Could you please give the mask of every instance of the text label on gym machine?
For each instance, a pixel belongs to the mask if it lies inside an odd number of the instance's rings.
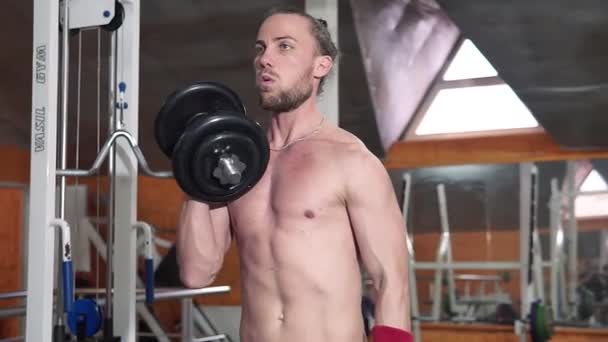
[[[42,107],[35,108],[35,125],[34,129],[35,129],[34,141],[35,147],[35,152],[41,152],[45,150],[45,132],[46,110],[44,106]]]
[[[40,84],[45,84],[46,82],[46,45],[41,45],[36,48],[36,82]]]

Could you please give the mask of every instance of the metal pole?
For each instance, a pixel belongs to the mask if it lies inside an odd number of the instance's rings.
[[[607,265],[608,265],[608,232],[607,230],[603,230],[601,231],[600,244],[600,256],[599,261],[600,259],[599,266],[598,264],[599,270],[597,271],[602,271],[602,268]]]
[[[16,317],[25,315],[26,313],[26,307],[13,307],[9,308],[4,308],[0,309],[0,319]]]
[[[193,338],[193,319],[192,314],[193,304],[191,298],[184,298],[181,300],[182,316],[181,314],[182,332],[182,342],[191,342]]]
[[[553,178],[551,181],[551,193],[549,205],[550,211],[550,260],[552,264],[551,269],[551,277],[550,288],[551,304],[553,308],[553,319],[558,320],[561,315],[561,304],[559,300],[558,283],[559,279],[558,275],[561,258],[559,252],[561,249],[561,245],[557,238],[559,229],[560,219],[561,198],[558,187],[559,187],[557,178]]]
[[[115,187],[114,192],[114,228],[114,288],[113,323],[116,334],[120,337],[123,342],[136,342],[137,313],[136,306],[132,299],[136,296],[135,291],[137,284],[137,268],[136,235],[132,233],[133,224],[137,221],[137,188],[138,164],[132,148],[128,141],[121,140],[116,143],[116,158],[114,162]],[[122,1],[125,15],[123,24],[117,32],[116,53],[116,98],[119,103],[115,126],[130,132],[133,138],[138,139],[139,113],[140,7],[141,4],[139,0]]]
[[[69,10],[68,1],[64,0],[63,3],[63,10],[62,53],[62,65],[61,88],[61,130],[60,128],[61,139],[59,155],[60,159],[60,167],[63,169],[67,168],[67,145],[68,123],[68,99],[69,77]],[[65,214],[65,195],[66,181],[65,177],[60,177],[59,208],[59,218],[64,220]]]
[[[403,174],[404,188],[404,192],[402,212],[406,230],[405,232],[405,236],[408,249],[408,283],[410,303],[411,319],[411,323],[413,330],[415,341],[420,342],[421,340],[421,334],[419,317],[420,317],[418,298],[416,276],[414,264],[415,262],[415,256],[413,244],[413,236],[412,231],[407,224],[408,220],[409,207],[411,191],[411,176],[408,172]]]
[[[192,339],[192,342],[208,342],[215,341],[226,340],[227,339],[227,335],[223,334],[220,334],[218,335]]]
[[[534,273],[532,282],[535,290],[535,298],[544,302],[545,300],[544,277],[542,267],[542,248],[538,231],[538,204],[539,176],[538,169],[534,164],[532,171],[532,176],[531,209],[531,218],[532,246],[531,250],[532,264],[533,265],[532,269]]]
[[[407,226],[409,211],[409,207],[411,192],[411,188],[412,178],[410,173],[404,173],[403,176],[403,187],[404,191],[402,207],[402,212],[406,226]],[[405,232],[407,233],[411,233],[411,229],[407,229],[409,230]]]
[[[231,290],[230,286],[211,286],[197,289],[187,288],[157,288],[155,300],[168,300],[177,298],[192,297],[202,295],[206,295],[222,293],[226,293]],[[104,294],[107,289],[95,288],[79,288],[74,290],[76,295],[85,295]],[[26,291],[16,291],[14,292],[10,292],[0,293],[0,300],[5,300],[28,297]],[[136,291],[137,295],[136,300],[141,301],[145,300],[144,289],[137,289]],[[95,244],[95,241],[90,241]],[[105,257],[105,253],[102,257]]]
[[[199,333],[206,336],[219,334],[219,333],[206,314],[199,306],[195,305],[193,311],[193,325]],[[226,338],[230,341],[229,337]]]
[[[528,316],[532,297],[530,283],[531,277],[530,268],[531,254],[530,256],[531,240],[530,230],[531,210],[531,195],[533,186],[532,181],[533,164],[529,163],[521,163],[519,168],[520,182],[520,260],[520,295],[521,299],[520,318],[522,321],[526,321]],[[526,336],[525,329],[521,327],[524,330],[516,331],[519,336],[520,342],[526,342]]]
[[[55,203],[56,199],[57,128],[59,45],[59,1],[34,0],[33,7],[32,92],[30,150],[30,192],[28,208],[27,257],[27,313],[25,323],[25,341],[30,342],[50,342],[52,338],[53,312],[53,295],[55,247],[54,243],[55,231],[50,228],[50,221],[56,217]]]
[[[115,219],[114,215],[115,199],[115,159],[116,157],[114,144],[109,145],[108,166],[108,179],[109,183],[108,196],[108,219],[106,239],[106,300],[104,330],[104,337],[108,342],[113,336],[113,286],[113,254]],[[109,136],[115,131],[116,112],[116,77],[117,41],[116,32],[111,32],[109,60],[109,106],[108,110],[109,116]]]
[[[60,164],[60,168],[67,168],[68,119],[69,67],[70,48],[69,37],[69,1],[65,0],[63,2],[62,21],[62,51],[61,55],[62,65],[62,72],[60,80],[61,88],[61,98],[60,117],[61,127],[59,131],[61,137],[59,154]],[[54,340],[64,341],[65,334],[63,308],[63,299],[62,284],[64,280],[57,271],[57,288],[58,288],[56,301],[56,321],[54,333]],[[60,176],[59,178],[60,186],[58,195],[59,209],[58,215],[61,220],[65,220],[65,211],[66,177]],[[57,262],[61,262],[63,253],[60,239],[56,239],[58,257]]]
[[[476,261],[473,262],[453,262],[449,264],[442,262],[416,262],[414,266],[419,270],[450,270],[448,269],[457,270],[521,270],[521,263],[517,261],[509,262],[498,262]],[[551,267],[551,262],[543,262],[543,267]]]
[[[577,262],[578,252],[578,230],[575,213],[575,196],[568,196],[567,200],[568,216],[569,221],[568,228],[568,244],[569,242],[568,259],[569,280],[568,289],[568,306],[573,308],[573,305],[576,301],[576,291],[578,280]],[[567,161],[567,168],[566,178],[567,186],[567,192],[573,195],[576,191],[576,161]]]
[[[448,265],[451,265],[453,261],[451,248],[450,231],[447,202],[444,184],[439,184],[437,187],[438,200],[439,204],[440,219],[442,232],[442,238],[445,239],[444,259]],[[455,295],[456,290],[454,280],[454,275],[453,268],[447,268],[448,292],[448,297],[450,302],[450,306],[453,310],[457,310],[457,305]]]

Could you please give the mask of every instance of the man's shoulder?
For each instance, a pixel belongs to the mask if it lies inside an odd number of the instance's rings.
[[[332,148],[334,157],[347,169],[361,167],[365,168],[372,167],[377,167],[382,165],[381,161],[374,155],[360,139],[353,134],[339,127],[335,127],[331,139],[333,143]]]
[[[327,138],[328,140],[338,152],[345,153],[351,153],[364,152],[368,150],[365,145],[360,139],[350,132],[340,127],[334,126],[331,131]]]

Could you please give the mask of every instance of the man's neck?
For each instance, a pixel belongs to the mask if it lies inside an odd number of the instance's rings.
[[[271,148],[276,149],[280,149],[296,140],[307,136],[317,129],[323,118],[322,114],[318,110],[313,96],[297,108],[289,112],[278,113],[274,113],[271,122],[269,129],[269,137]]]

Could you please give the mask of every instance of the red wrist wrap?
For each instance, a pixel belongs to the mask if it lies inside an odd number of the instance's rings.
[[[373,342],[413,342],[414,340],[412,335],[408,332],[404,330],[388,326],[376,325],[372,330],[372,334]]]

